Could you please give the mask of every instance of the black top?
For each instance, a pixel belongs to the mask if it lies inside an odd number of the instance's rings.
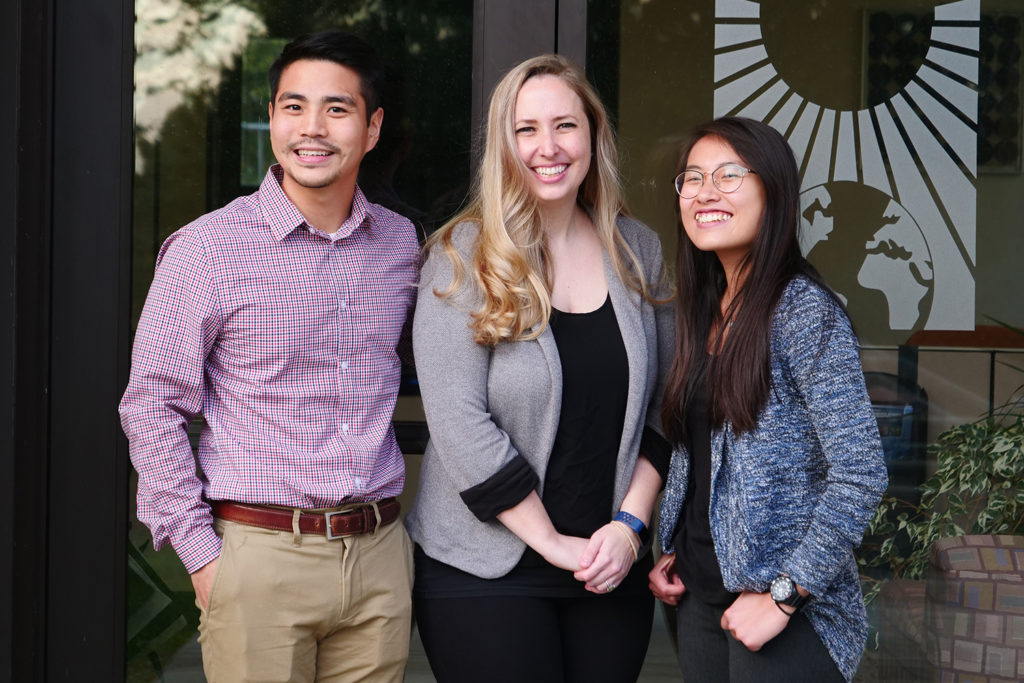
[[[686,589],[707,604],[721,605],[731,603],[736,595],[725,589],[711,534],[709,515],[711,484],[711,429],[708,417],[708,405],[706,381],[702,379],[696,382],[695,390],[686,407],[686,424],[684,444],[689,451],[690,463],[690,474],[685,502],[674,540],[676,551],[676,570]]]
[[[577,314],[553,311],[550,324],[558,348],[562,371],[562,396],[560,416],[552,452],[548,463],[542,499],[556,529],[563,534],[586,537],[611,520],[617,459],[623,430],[628,393],[629,371],[627,355],[610,297],[594,312]]]
[[[611,519],[617,458],[623,430],[629,382],[628,359],[610,296],[599,309],[586,313],[553,312],[550,324],[560,356],[562,371],[562,402],[559,422],[546,473],[542,502],[558,532],[587,538]],[[520,562],[506,576],[490,580],[479,578],[427,557],[421,550],[416,553],[416,589],[425,597],[447,597],[481,595],[538,595],[554,597],[588,595],[582,583],[574,579],[571,572],[553,567],[528,546]],[[522,489],[529,479],[512,464],[463,494],[479,518],[486,500],[494,515],[520,502],[534,487]],[[634,566],[615,593],[646,593],[650,557]]]

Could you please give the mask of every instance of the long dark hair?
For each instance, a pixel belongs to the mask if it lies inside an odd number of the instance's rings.
[[[824,286],[822,278],[801,254],[798,239],[799,211],[799,179],[794,154],[785,139],[771,127],[755,120],[726,116],[698,126],[683,149],[676,172],[684,169],[693,146],[704,137],[715,137],[731,145],[744,165],[753,170],[765,189],[765,206],[761,224],[750,250],[738,268],[739,288],[724,317],[732,326],[722,342],[724,324],[721,303],[727,285],[725,272],[715,252],[698,250],[686,235],[677,206],[678,249],[677,253],[676,350],[663,401],[662,416],[667,436],[677,444],[685,437],[685,409],[699,382],[706,382],[708,394],[708,417],[716,429],[727,419],[738,433],[752,430],[770,392],[770,333],[773,314],[786,285],[799,273]],[[714,329],[715,339],[708,339]],[[709,355],[709,347],[717,352]]]

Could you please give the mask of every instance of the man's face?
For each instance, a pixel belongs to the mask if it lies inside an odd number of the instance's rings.
[[[299,60],[286,67],[281,74],[276,99],[269,106],[271,143],[276,158],[284,170],[283,189],[291,196],[317,190],[332,191],[355,183],[361,158],[377,143],[383,112],[378,108],[368,123],[358,74],[353,70],[330,61]]]

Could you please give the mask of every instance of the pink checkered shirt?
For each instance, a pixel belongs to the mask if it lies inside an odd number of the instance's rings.
[[[130,381],[119,408],[138,475],[138,517],[151,529],[156,549],[170,542],[190,573],[219,556],[220,546],[206,499],[319,508],[398,495],[404,484],[404,464],[391,424],[401,366],[397,350],[414,303],[419,247],[410,221],[368,201],[357,187],[350,218],[333,236],[311,228],[280,187],[281,169],[274,165],[255,194],[242,197],[178,230],[165,241],[135,337]],[[200,412],[205,419],[198,447],[199,477],[188,439],[187,426]]]

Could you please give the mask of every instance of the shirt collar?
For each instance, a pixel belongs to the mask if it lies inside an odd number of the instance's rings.
[[[369,202],[357,184],[354,190],[352,205],[350,216],[340,227],[338,231],[334,234],[334,239],[340,239],[349,236],[358,228],[365,224],[368,229],[371,223],[369,208]]]
[[[287,196],[281,186],[283,178],[283,170],[279,164],[274,164],[268,170],[260,186],[259,193],[260,210],[275,239],[281,240],[298,228],[310,228],[303,215]],[[369,229],[371,221],[370,205],[360,188],[355,186],[350,216],[333,235],[324,233],[329,239],[338,240],[348,236],[365,223]]]

